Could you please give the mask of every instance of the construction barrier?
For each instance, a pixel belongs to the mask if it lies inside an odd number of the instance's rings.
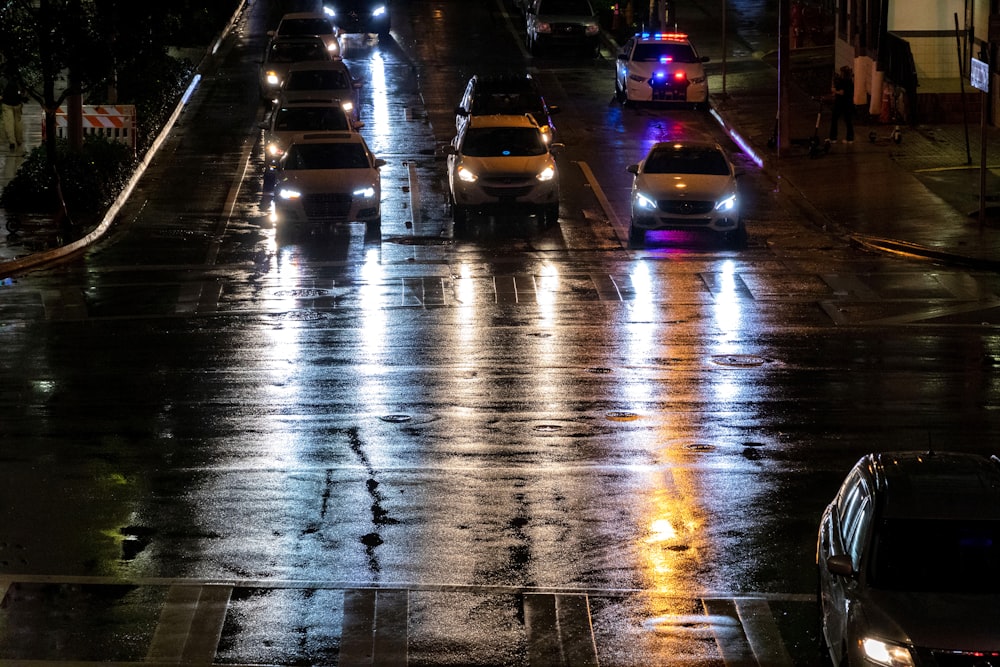
[[[134,105],[82,105],[82,125],[84,134],[97,134],[129,146],[135,152],[137,148],[135,131],[136,125],[136,110]],[[58,138],[65,138],[68,134],[68,121],[65,108],[59,107],[56,114],[56,133]],[[45,125],[43,112],[42,125],[43,141],[45,137]]]

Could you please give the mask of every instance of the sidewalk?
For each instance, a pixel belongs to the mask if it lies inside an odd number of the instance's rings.
[[[832,144],[829,153],[814,159],[808,156],[808,138],[813,134],[818,103],[798,86],[790,86],[791,146],[780,153],[767,145],[774,128],[778,89],[777,70],[763,58],[750,58],[727,65],[726,90],[723,94],[719,63],[709,77],[713,114],[736,141],[754,152],[779,185],[800,196],[816,221],[870,249],[905,254],[991,271],[1000,271],[1000,222],[996,208],[996,196],[1000,189],[1000,128],[987,127],[986,217],[982,225],[979,220],[980,168],[980,132],[978,112],[968,123],[969,150],[966,146],[966,124],[902,126],[903,140],[897,145],[888,138],[894,126],[867,123],[867,112],[855,119],[855,142]],[[826,107],[821,118],[820,136],[825,139],[829,134],[830,110]],[[876,141],[869,141],[869,132],[876,132]]]

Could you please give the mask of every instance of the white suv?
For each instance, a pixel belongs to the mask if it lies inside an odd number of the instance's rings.
[[[538,123],[530,114],[471,116],[447,149],[448,177],[454,222],[461,224],[466,221],[469,212],[493,209],[508,212],[526,209],[531,212],[540,214],[546,223],[556,222],[559,210],[559,182],[557,166],[553,156],[564,148],[562,143],[548,144]]]
[[[682,102],[697,105],[705,105],[708,100],[708,85],[703,63],[708,61],[708,57],[700,57],[684,33],[639,33],[628,39],[617,54],[615,86],[616,97],[623,105],[632,102]]]

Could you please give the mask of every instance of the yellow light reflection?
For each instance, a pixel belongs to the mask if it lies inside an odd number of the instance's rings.
[[[556,294],[559,288],[559,275],[558,270],[551,262],[546,262],[541,268],[540,274],[535,280],[536,300],[540,307],[540,313],[543,324],[551,326],[554,318],[554,308],[556,301]]]

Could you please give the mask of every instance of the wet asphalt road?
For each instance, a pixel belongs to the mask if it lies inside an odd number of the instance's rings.
[[[694,238],[627,250],[627,166],[653,139],[719,134],[706,113],[622,108],[611,103],[611,61],[553,56],[530,61],[517,40],[518,18],[491,2],[413,2],[395,9],[392,40],[349,45],[344,58],[362,80],[364,134],[383,159],[383,239],[365,239],[361,226],[277,243],[262,192],[256,68],[269,18],[264,3],[251,1],[109,239],[78,258],[21,277],[0,294],[0,459],[5,481],[0,487],[0,659],[127,663],[521,665],[823,665],[815,624],[815,523],[849,466],[866,450],[918,447],[988,451],[997,427],[995,309],[998,278],[863,254],[811,223],[795,200],[739,155],[751,240],[745,251]],[[558,105],[563,197],[559,224],[545,227],[530,217],[483,218],[456,234],[448,216],[441,149],[451,138],[454,104],[472,72],[524,59]]]

